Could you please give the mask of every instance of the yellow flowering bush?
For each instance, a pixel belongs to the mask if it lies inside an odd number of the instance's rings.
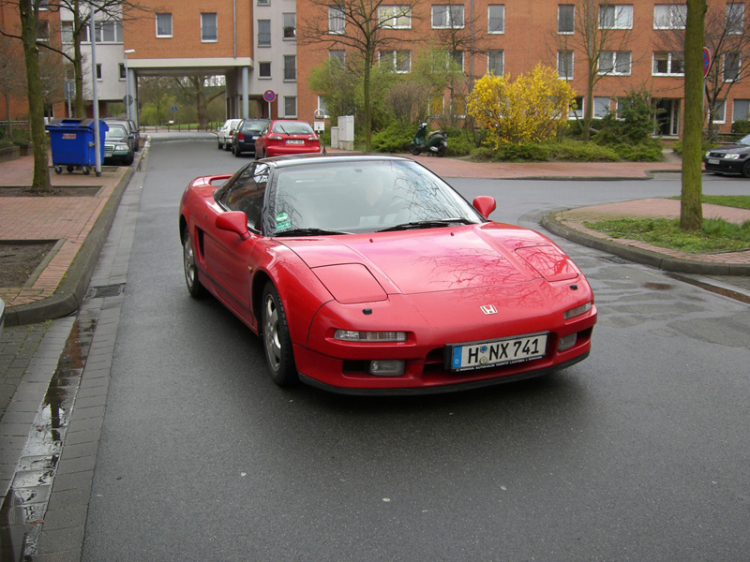
[[[539,142],[553,137],[566,126],[569,108],[575,97],[575,92],[566,81],[560,80],[556,70],[539,64],[527,75],[522,75],[512,82],[505,76],[486,75],[477,81],[468,98],[468,112],[479,125],[493,131],[491,140],[496,150],[504,143]]]

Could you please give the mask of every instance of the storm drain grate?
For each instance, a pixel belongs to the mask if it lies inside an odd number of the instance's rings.
[[[87,293],[86,298],[102,298],[118,296],[123,292],[124,288],[124,284],[117,284],[115,285],[111,285],[95,287],[90,287]]]

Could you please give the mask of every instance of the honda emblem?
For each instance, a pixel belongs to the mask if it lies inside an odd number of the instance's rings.
[[[482,311],[485,315],[488,315],[497,314],[497,308],[493,305],[484,305],[480,307]]]

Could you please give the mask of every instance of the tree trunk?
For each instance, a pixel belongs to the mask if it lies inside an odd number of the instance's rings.
[[[39,51],[36,43],[37,15],[32,0],[19,0],[19,9],[22,31],[22,39],[26,69],[29,110],[29,123],[34,159],[34,172],[31,190],[42,193],[51,191],[47,145],[44,118],[44,106],[39,67]]]
[[[365,152],[370,152],[371,148],[371,107],[370,103],[371,87],[371,62],[372,58],[370,54],[368,53],[364,67],[364,82],[363,86],[364,102],[364,125],[365,147]]]
[[[705,19],[707,8],[707,0],[687,0],[688,11],[686,25],[684,54],[685,58],[685,112],[683,138],[682,182],[680,228],[685,231],[697,231],[702,229],[703,222],[702,207],[702,148],[701,144],[703,120],[703,68],[702,55]]]
[[[81,41],[82,27],[83,23],[80,18],[79,2],[76,0],[74,7],[73,38],[74,50],[73,61],[75,85],[74,112],[74,116],[79,119],[83,119],[86,117],[85,110],[83,86],[84,82],[83,77],[83,58],[81,50]]]

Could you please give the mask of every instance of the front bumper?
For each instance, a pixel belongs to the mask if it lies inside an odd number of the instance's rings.
[[[743,159],[728,159],[715,156],[704,157],[704,166],[706,171],[719,173],[732,174],[741,174],[743,166],[747,162],[747,158]]]

